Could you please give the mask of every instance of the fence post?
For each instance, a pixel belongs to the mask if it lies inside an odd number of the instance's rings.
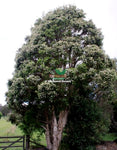
[[[25,136],[23,136],[23,150],[25,150]]]
[[[26,150],[29,150],[30,144],[30,135],[26,135]]]

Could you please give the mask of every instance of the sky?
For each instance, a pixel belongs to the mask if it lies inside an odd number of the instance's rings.
[[[103,44],[103,48],[106,54],[110,56],[112,58],[117,58],[117,0],[57,0],[5,0],[1,0],[0,3],[0,72],[0,104],[4,105],[5,103],[6,105],[5,98],[5,94],[7,91],[7,85],[8,79],[12,78],[12,75],[14,71],[15,59],[16,54],[18,49],[23,45],[25,37],[30,34],[30,30],[33,26],[36,20],[44,15],[49,11],[53,10],[61,6],[68,5],[70,4],[75,6],[80,9],[83,9],[86,14],[86,18],[88,19],[92,19],[97,28],[101,28],[102,33],[104,36]]]

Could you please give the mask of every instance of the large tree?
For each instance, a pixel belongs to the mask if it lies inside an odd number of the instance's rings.
[[[116,74],[113,68],[113,64],[111,60],[105,54],[102,48],[102,41],[103,37],[99,29],[98,30],[91,20],[87,20],[83,11],[78,9],[74,6],[65,7],[59,8],[49,13],[42,18],[38,19],[33,27],[31,36],[26,38],[26,43],[18,51],[16,57],[16,63],[14,75],[12,79],[8,83],[9,89],[7,93],[7,101],[10,107],[17,113],[21,115],[23,124],[27,124],[31,127],[32,131],[38,123],[38,128],[42,127],[45,131],[46,136],[47,146],[49,150],[58,150],[61,141],[63,130],[66,124],[68,115],[74,101],[79,100],[82,95],[86,98],[89,98],[93,100],[101,100],[101,98],[108,95],[107,100],[112,100],[112,93],[110,93],[111,89],[112,89]],[[71,80],[71,83],[61,83],[47,82],[50,74],[55,74],[55,69],[60,68],[66,71],[66,80]]]

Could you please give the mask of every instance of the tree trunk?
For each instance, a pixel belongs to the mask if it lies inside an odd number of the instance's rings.
[[[50,150],[58,150],[59,147],[61,142],[63,130],[65,126],[67,121],[68,111],[69,110],[64,110],[66,111],[61,111],[59,115],[58,122],[56,116],[54,111],[53,110],[52,120],[50,121],[47,120],[46,131],[47,149],[48,148]],[[51,122],[50,124],[48,123]]]
[[[48,117],[45,119],[47,120],[46,129],[46,136],[47,148],[50,150],[52,149],[52,144],[50,139],[50,135],[49,122]]]
[[[63,130],[67,122],[68,110],[64,111],[63,111],[59,114],[58,127],[58,144],[59,146],[62,138],[62,136]]]
[[[52,125],[53,131],[52,130],[53,134],[52,135],[53,139],[52,146],[52,150],[58,150],[58,146],[57,135],[58,131],[57,126],[57,120],[55,114],[55,112],[53,112],[53,121]]]

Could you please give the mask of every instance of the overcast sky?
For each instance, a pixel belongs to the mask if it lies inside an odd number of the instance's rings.
[[[36,20],[37,19],[41,17],[49,11],[54,9],[60,6],[71,4],[77,6],[77,8],[83,9],[86,14],[87,19],[92,19],[94,23],[97,27],[102,29],[102,32],[104,36],[104,39],[103,44],[104,44],[103,48],[108,55],[112,58],[117,58],[117,0],[57,0],[5,0],[1,0],[0,3],[0,71],[1,69],[0,78],[0,102],[3,106],[5,103],[5,93],[7,90],[7,85],[8,79],[10,79],[14,70],[14,66],[15,62],[14,61],[17,50],[23,45],[25,37],[30,34],[30,30],[31,28],[34,24]]]

